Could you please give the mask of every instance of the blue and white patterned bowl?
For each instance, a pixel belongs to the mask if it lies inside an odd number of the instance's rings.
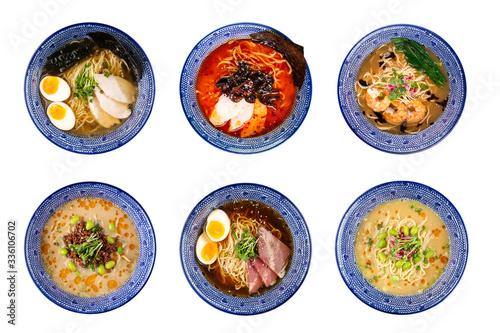
[[[201,40],[190,53],[185,63],[181,74],[180,85],[180,92],[181,102],[187,119],[196,132],[206,141],[216,147],[226,151],[245,154],[262,152],[278,146],[292,136],[301,125],[307,114],[310,105],[312,94],[312,85],[310,72],[308,67],[303,85],[297,93],[294,106],[290,114],[279,127],[264,135],[252,138],[237,138],[223,133],[215,128],[205,117],[198,104],[195,90],[197,75],[202,62],[214,49],[230,40],[248,38],[251,33],[269,30],[278,31],[267,26],[253,23],[240,23],[225,26],[212,32]]]
[[[433,32],[421,27],[410,25],[391,25],[376,30],[363,37],[351,50],[345,59],[340,71],[338,82],[338,97],[341,110],[344,117],[351,130],[363,141],[374,148],[387,152],[400,154],[417,152],[431,147],[439,142],[449,134],[459,120],[465,104],[466,92],[466,84],[465,73],[458,57],[446,41]],[[432,50],[440,59],[443,63],[449,76],[450,92],[448,103],[440,118],[430,127],[414,135],[399,135],[387,133],[378,129],[369,122],[362,113],[357,102],[355,91],[356,78],[360,67],[365,58],[374,50],[380,46],[389,42],[393,37],[403,37],[414,40]]]
[[[132,196],[118,188],[107,184],[95,182],[82,182],[69,185],[56,191],[46,198],[36,210],[28,226],[25,238],[25,257],[28,270],[35,284],[44,295],[54,303],[63,308],[72,311],[85,314],[106,312],[120,307],[136,296],[146,283],[152,271],[156,255],[156,245],[154,231],[150,219],[142,207]],[[72,200],[85,197],[92,197],[101,198],[114,203],[125,211],[130,217],[136,226],[140,240],[140,253],[137,265],[132,275],[124,285],[115,291],[103,296],[90,298],[75,296],[64,291],[55,284],[47,274],[43,265],[40,254],[41,237],[44,226],[51,215],[62,205]]]
[[[25,100],[29,114],[35,125],[46,138],[58,146],[72,152],[86,154],[96,154],[111,151],[125,144],[138,134],[149,118],[153,105],[155,93],[155,87],[153,71],[150,62],[141,47],[130,36],[118,29],[110,26],[98,23],[80,23],[65,27],[48,37],[38,48],[30,60],[26,73],[24,86]],[[139,94],[134,110],[125,123],[116,130],[103,136],[87,138],[72,135],[60,130],[52,125],[46,114],[39,93],[39,86],[40,76],[47,57],[60,47],[72,41],[85,38],[87,33],[96,31],[109,33],[115,37],[127,50],[136,63],[143,68],[143,75],[138,84]]]
[[[309,232],[305,221],[299,210],[287,197],[273,189],[257,184],[241,183],[227,186],[216,190],[205,197],[197,204],[189,215],[182,232],[180,247],[181,262],[186,277],[193,290],[206,302],[216,308],[225,312],[241,315],[250,315],[262,313],[273,309],[281,305],[293,296],[299,288],[307,275],[311,259],[311,244]],[[225,203],[241,199],[249,199],[261,202],[274,208],[285,220],[289,227],[292,234],[294,251],[290,268],[282,280],[268,291],[259,296],[249,297],[235,297],[227,295],[214,287],[204,276],[196,259],[195,246],[200,229],[203,225],[209,213],[214,209]]]
[[[341,275],[349,289],[362,301],[374,309],[393,314],[411,314],[426,310],[436,305],[445,299],[457,285],[465,269],[468,256],[468,240],[466,230],[460,214],[449,200],[437,191],[423,184],[406,181],[396,181],[375,186],[358,197],[348,209],[343,217],[338,230],[336,241],[336,258]],[[421,293],[407,296],[398,296],[385,293],[372,286],[362,275],[357,265],[354,246],[357,229],[364,218],[372,209],[381,204],[388,201],[402,198],[418,201],[432,208],[443,220],[449,233],[451,254],[447,265],[442,275],[432,286]]]

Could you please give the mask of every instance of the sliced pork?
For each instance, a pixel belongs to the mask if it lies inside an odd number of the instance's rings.
[[[266,265],[259,257],[251,259],[253,265],[256,269],[260,276],[263,282],[266,287],[270,287],[271,286],[276,282],[277,274]]]
[[[258,232],[258,248],[259,258],[281,278],[285,275],[288,262],[291,251],[290,248],[273,235],[270,231],[265,228],[261,226]]]
[[[255,266],[253,265],[252,260],[247,261],[247,266],[248,282],[249,294],[251,294],[257,292],[258,290],[264,283],[261,278]]]

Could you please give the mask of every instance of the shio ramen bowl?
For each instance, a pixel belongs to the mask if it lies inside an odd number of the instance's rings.
[[[466,82],[464,70],[458,57],[446,41],[433,32],[419,26],[399,24],[383,27],[370,33],[364,37],[349,51],[340,70],[338,82],[338,99],[342,114],[351,130],[363,141],[369,145],[381,151],[398,154],[414,153],[431,147],[438,143],[446,137],[456,125],[462,113],[465,104],[466,94]],[[358,102],[355,87],[358,81],[358,73],[364,61],[372,52],[397,37],[401,37],[415,41],[434,53],[442,63],[439,69],[447,74],[449,86],[448,101],[442,113],[432,125],[414,134],[392,134],[378,128],[366,118]]]
[[[82,182],[66,186],[56,191],[47,197],[34,212],[27,229],[25,239],[25,256],[27,268],[33,281],[42,294],[55,304],[63,308],[74,312],[87,314],[111,311],[125,304],[135,297],[142,289],[148,280],[154,266],[156,254],[156,245],[154,231],[150,220],[143,208],[132,196],[118,188],[107,184],[95,182]],[[138,245],[138,254],[131,262],[136,265],[129,278],[123,281],[121,285],[100,296],[90,297],[82,292],[80,297],[73,292],[63,290],[63,286],[58,285],[49,274],[44,263],[46,256],[42,245],[47,243],[47,231],[45,227],[49,225],[49,221],[54,218],[58,210],[67,204],[85,198],[96,198],[126,213],[137,230],[137,235],[130,235]],[[77,264],[76,272],[67,272],[69,281],[85,274],[84,270]],[[124,246],[123,255],[126,245],[125,236],[120,236],[119,240]],[[103,229],[107,227],[107,222],[101,220]],[[132,232],[132,228],[125,227],[127,232]],[[107,278],[103,275],[104,281],[109,281],[111,277]],[[63,257],[59,252],[52,255]],[[116,229],[118,233],[120,225],[116,224]],[[68,218],[67,225],[71,224]],[[120,264],[117,260],[116,267]]]
[[[309,232],[305,220],[295,205],[284,195],[266,186],[248,183],[241,183],[226,186],[218,189],[208,195],[197,204],[188,216],[181,235],[180,248],[181,263],[188,282],[196,293],[206,302],[212,306],[224,312],[240,315],[253,315],[269,311],[281,305],[291,298],[297,291],[306,277],[311,259],[311,242]],[[248,200],[267,206],[277,212],[285,222],[292,238],[292,250],[285,275],[269,288],[256,294],[235,294],[229,292],[208,279],[201,263],[197,258],[197,240],[202,232],[208,216],[216,208],[222,207],[233,202],[249,201]]]
[[[378,185],[370,189],[357,198],[347,210],[341,221],[336,238],[336,257],[341,276],[351,292],[365,304],[377,310],[392,314],[412,314],[427,310],[440,303],[452,292],[459,282],[465,269],[468,256],[468,240],[466,230],[460,214],[450,201],[440,193],[432,188],[422,184],[408,181],[395,181]],[[446,266],[437,280],[421,291],[407,295],[399,295],[391,294],[381,291],[379,285],[375,286],[362,274],[361,269],[367,267],[359,267],[355,247],[356,236],[359,227],[365,218],[375,207],[396,199],[405,199],[412,202],[417,202],[427,206],[439,216],[445,226],[449,236],[449,245],[445,251],[449,251],[449,258]],[[378,239],[374,239],[372,248],[376,248]]]
[[[56,145],[68,151],[85,154],[96,154],[108,152],[124,145],[137,135],[147,121],[152,110],[155,94],[155,85],[152,67],[145,53],[138,43],[124,32],[111,26],[99,23],[79,23],[62,28],[51,35],[37,48],[28,65],[26,73],[24,86],[25,100],[30,117],[43,136]],[[109,49],[118,49],[127,53],[127,63],[136,74],[134,84],[136,88],[136,94],[134,103],[129,105],[131,112],[130,116],[124,119],[119,119],[121,122],[105,131],[90,133],[76,133],[74,129],[69,131],[61,130],[52,123],[48,115],[46,101],[39,91],[40,81],[45,74],[44,68],[48,62],[47,58],[60,48],[75,41],[85,40],[91,40],[88,34],[95,34],[97,33],[107,34],[113,37],[118,47],[114,44],[109,45]],[[71,97],[76,90],[71,86]],[[82,55],[82,61],[87,58]]]
[[[264,25],[252,23],[239,23],[222,27],[212,32],[198,42],[186,59],[180,78],[180,98],[187,119],[193,128],[205,141],[218,148],[229,152],[245,154],[263,152],[279,145],[291,137],[298,129],[306,117],[312,97],[312,83],[309,69],[305,63],[305,76],[300,87],[297,87],[293,105],[287,116],[276,126],[269,127],[269,132],[255,136],[241,137],[230,135],[215,127],[204,114],[197,97],[197,80],[199,71],[205,59],[215,50],[232,40],[249,39],[250,34],[271,31],[289,40],[286,36],[274,29]],[[307,45],[305,51],[307,59]]]

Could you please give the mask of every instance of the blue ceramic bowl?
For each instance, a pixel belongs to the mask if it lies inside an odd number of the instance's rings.
[[[452,292],[460,280],[465,269],[468,256],[468,240],[466,230],[460,214],[449,200],[440,193],[426,185],[407,181],[395,181],[376,186],[367,191],[354,201],[343,217],[338,230],[336,241],[336,258],[341,275],[349,289],[363,302],[375,309],[392,314],[411,314],[426,310],[440,303]],[[447,265],[442,275],[432,286],[421,293],[407,296],[398,296],[387,294],[373,287],[362,275],[357,265],[354,249],[355,236],[358,228],[363,219],[372,209],[381,204],[388,201],[403,198],[418,201],[432,208],[443,220],[449,233],[451,254]]]
[[[153,71],[150,63],[145,53],[135,40],[120,30],[110,26],[98,23],[80,23],[63,28],[50,36],[38,47],[31,59],[26,72],[24,88],[26,105],[30,116],[35,125],[46,138],[58,146],[69,151],[85,154],[96,154],[111,151],[127,143],[142,129],[149,117],[152,110],[155,93],[155,87]],[[138,84],[139,93],[135,107],[130,117],[116,130],[103,136],[88,138],[71,135],[53,126],[46,114],[39,93],[40,76],[47,58],[51,54],[57,49],[71,41],[85,38],[87,33],[96,31],[110,33],[124,46],[135,61],[143,70],[143,74]]]
[[[267,26],[251,23],[240,23],[226,26],[216,30],[205,37],[196,45],[187,58],[182,71],[180,83],[180,95],[183,108],[188,121],[197,133],[206,141],[216,147],[226,151],[245,154],[262,152],[277,146],[285,141],[293,135],[301,125],[307,114],[310,105],[312,94],[312,85],[310,72],[307,67],[305,80],[301,89],[297,92],[295,104],[290,114],[279,127],[264,135],[252,138],[238,138],[227,135],[216,129],[206,118],[198,105],[195,89],[198,71],[204,59],[216,48],[230,40],[248,38],[251,33],[269,30],[278,31]]]
[[[262,313],[273,309],[281,305],[293,296],[299,288],[307,275],[311,259],[311,244],[309,232],[304,218],[292,202],[282,194],[268,187],[255,184],[242,183],[230,185],[216,190],[208,195],[197,204],[189,215],[182,232],[180,247],[181,262],[187,280],[196,293],[206,302],[216,308],[225,312],[241,315],[250,315]],[[214,209],[225,203],[242,199],[249,199],[261,202],[274,208],[285,220],[289,227],[293,237],[293,245],[294,249],[291,266],[282,280],[268,291],[259,296],[249,297],[235,297],[227,295],[214,287],[204,276],[196,259],[195,248],[199,230],[204,224],[209,213]]]
[[[459,59],[451,47],[439,36],[433,32],[418,26],[408,25],[391,25],[376,30],[363,37],[351,50],[345,59],[340,71],[338,82],[338,97],[341,110],[344,117],[351,130],[363,141],[374,148],[387,152],[400,154],[417,152],[431,147],[439,142],[449,134],[459,120],[465,104],[466,92],[466,81],[464,71]],[[440,118],[430,127],[414,135],[399,135],[387,133],[378,129],[369,122],[362,113],[357,102],[355,91],[356,78],[360,67],[365,58],[374,50],[380,46],[389,42],[393,37],[403,37],[413,40],[427,47],[435,53],[443,63],[449,76],[450,90],[448,103]]]
[[[154,231],[150,219],[140,204],[127,193],[118,188],[107,184],[95,182],[83,182],[70,185],[56,191],[46,198],[36,210],[28,226],[25,239],[25,257],[28,270],[34,282],[41,292],[51,301],[64,309],[85,314],[106,312],[118,308],[136,296],[146,283],[152,271],[156,255],[156,245]],[[91,298],[79,297],[65,292],[56,285],[47,274],[43,265],[40,254],[41,237],[44,226],[51,215],[62,205],[72,200],[85,197],[92,197],[101,198],[113,202],[121,208],[130,216],[136,227],[139,235],[141,247],[137,265],[132,275],[124,285],[115,291],[103,296]]]

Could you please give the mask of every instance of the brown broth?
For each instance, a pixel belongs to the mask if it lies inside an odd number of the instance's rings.
[[[379,129],[392,134],[406,134],[418,132],[423,130],[434,124],[441,115],[447,103],[450,88],[448,75],[444,66],[438,66],[440,70],[445,76],[447,81],[442,88],[437,88],[427,76],[426,83],[431,87],[430,91],[426,93],[424,99],[418,99],[423,103],[430,114],[428,119],[421,123],[406,124],[406,132],[402,131],[401,125],[393,125],[379,119],[382,115],[382,111],[378,114],[368,106],[365,98],[366,94],[366,89],[361,89],[358,85],[359,81],[363,79],[364,73],[369,72],[376,73],[380,71],[384,54],[391,51],[392,43],[388,43],[380,47],[369,54],[363,62],[358,72],[355,85],[357,94],[361,94],[358,98],[358,102],[360,109],[369,122]],[[424,47],[427,52],[436,63],[441,63],[440,59],[429,49]],[[404,59],[404,52],[395,51],[398,55]]]
[[[291,249],[291,253],[286,270],[288,272],[292,261],[293,253],[293,240],[291,232],[286,222],[280,214],[273,208],[258,201],[250,200],[237,200],[223,204],[220,208],[230,216],[233,213],[241,214],[258,221],[263,226],[269,230],[273,227],[280,230],[282,235],[280,240]],[[243,297],[249,297],[248,288],[242,288],[237,290],[234,283],[226,277],[225,281],[221,279],[217,269],[209,269],[209,267],[198,262],[201,270],[207,279],[214,287],[227,294],[232,296]],[[280,279],[278,276],[276,283],[272,286],[268,287],[262,286],[257,293],[252,294],[251,296],[256,296],[264,293],[280,283]],[[204,231],[202,227],[198,237]],[[232,237],[230,232],[228,237]]]
[[[132,220],[121,208],[106,200],[95,198],[84,198],[71,201],[58,208],[49,219],[44,227],[40,245],[42,262],[48,275],[63,290],[74,295],[84,297],[98,297],[118,289],[127,281],[132,274],[137,264],[140,250],[140,242],[137,230]],[[116,265],[110,272],[100,276],[94,270],[82,268],[78,264],[75,273],[68,268],[69,259],[58,252],[65,247],[63,236],[70,233],[75,227],[69,222],[74,215],[82,216],[85,221],[90,220],[94,221],[100,220],[99,224],[103,229],[105,234],[114,237],[118,237],[118,241],[123,249],[123,253],[120,257],[117,253],[115,259]],[[116,231],[112,233],[109,230],[109,223],[115,223]],[[130,262],[123,258],[126,257]]]

